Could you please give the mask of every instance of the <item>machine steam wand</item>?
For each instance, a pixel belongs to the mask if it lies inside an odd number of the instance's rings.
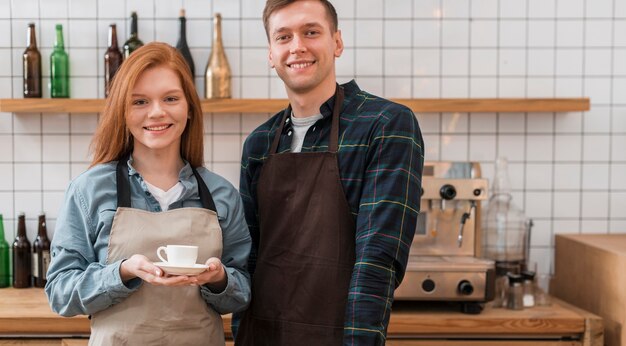
[[[470,217],[473,210],[476,206],[476,202],[472,199],[470,202],[470,209],[462,215],[460,222],[459,234],[458,236],[457,243],[459,248],[462,247],[463,239],[463,230],[466,222]]]

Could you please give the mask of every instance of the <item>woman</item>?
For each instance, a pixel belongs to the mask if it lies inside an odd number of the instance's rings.
[[[57,221],[46,290],[52,310],[64,316],[91,315],[91,344],[166,345],[225,345],[220,314],[244,310],[250,301],[250,283],[245,267],[251,244],[238,191],[223,178],[203,168],[203,117],[198,97],[184,59],[169,44],[151,43],[137,50],[123,63],[116,75],[92,143],[93,159],[90,169],[71,182]],[[198,245],[198,260],[209,268],[196,276],[171,276],[155,265],[157,248],[169,244]]]

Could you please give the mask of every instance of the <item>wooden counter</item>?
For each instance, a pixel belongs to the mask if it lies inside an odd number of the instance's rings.
[[[388,345],[410,345],[414,346],[431,345],[451,346],[456,345],[472,346],[477,345],[505,345],[509,346],[540,345],[560,345],[601,346],[603,342],[603,330],[600,318],[555,299],[551,307],[537,307],[520,311],[486,308],[481,314],[475,315],[462,314],[453,306],[438,306],[416,302],[397,302],[394,306],[388,330]],[[9,339],[18,337],[37,338],[48,338],[50,345],[75,344],[70,340],[60,340],[71,337],[89,337],[89,320],[84,316],[69,318],[61,317],[51,312],[44,293],[42,289],[20,289],[6,288],[0,290],[0,345],[10,345]],[[224,320],[224,330],[230,338],[230,315],[225,315]],[[39,339],[39,343],[43,344],[44,339]]]

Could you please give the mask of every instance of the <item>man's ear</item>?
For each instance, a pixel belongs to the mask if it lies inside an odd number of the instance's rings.
[[[273,63],[272,53],[270,49],[268,55],[268,60],[271,67],[272,68],[276,67],[275,66],[274,61]]]
[[[334,38],[336,46],[334,53],[334,55],[336,58],[340,57],[344,49],[344,46],[341,34],[341,30],[337,30],[334,34]]]

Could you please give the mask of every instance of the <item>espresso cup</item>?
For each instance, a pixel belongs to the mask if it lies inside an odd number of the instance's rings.
[[[166,246],[162,246],[157,249],[157,255],[161,261],[168,263],[170,265],[184,267],[192,267],[196,263],[198,252],[198,246],[178,245],[168,245]],[[164,251],[166,255],[166,260],[162,255],[162,251]]]

